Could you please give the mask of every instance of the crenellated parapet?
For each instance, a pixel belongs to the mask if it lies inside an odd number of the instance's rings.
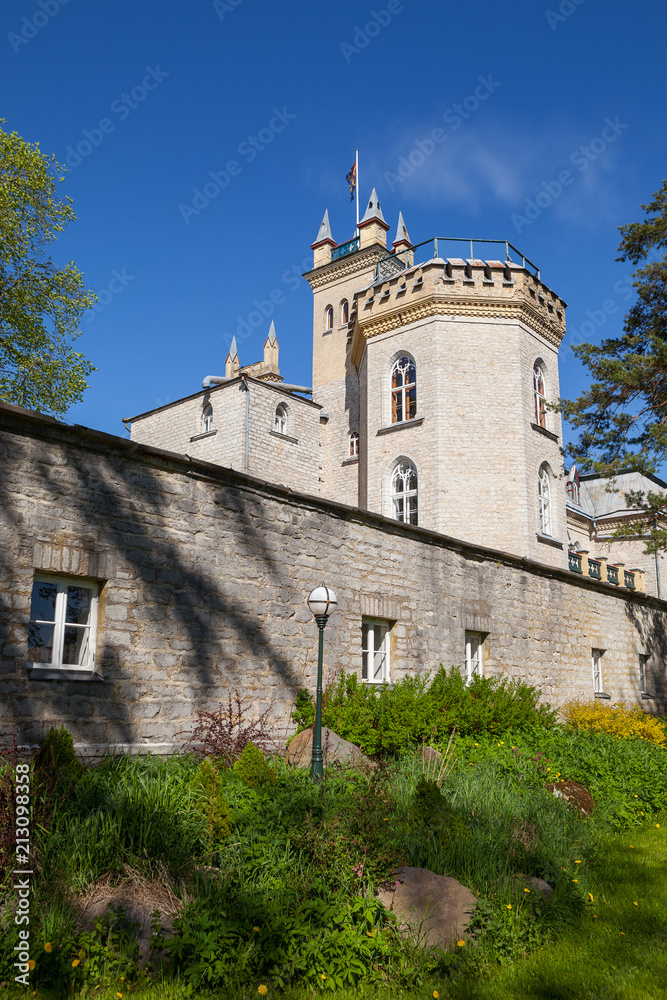
[[[473,316],[520,321],[558,348],[565,333],[565,302],[550,289],[527,267],[510,261],[432,257],[424,262],[405,269],[397,258],[389,276],[381,278],[355,295],[351,319],[353,326],[351,349],[352,362],[358,367],[361,361],[366,340],[431,316]],[[377,269],[382,274],[382,260]]]

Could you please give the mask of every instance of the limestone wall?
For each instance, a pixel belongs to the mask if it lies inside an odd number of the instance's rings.
[[[188,459],[90,430],[72,427],[0,404],[0,664],[3,734],[11,730],[10,707],[20,739],[38,738],[51,723],[67,723],[79,743],[147,745],[159,750],[179,742],[197,707],[212,706],[237,687],[259,712],[269,705],[276,719],[286,723],[298,687],[315,684],[316,628],[305,602],[310,589],[324,581],[338,593],[339,608],[326,629],[326,670],[360,671],[362,617],[367,614],[391,622],[391,678],[461,662],[466,628],[485,632],[484,669],[540,685],[545,698],[556,706],[577,695],[592,697],[591,648],[604,648],[604,686],[613,701],[639,699],[638,655],[649,652],[649,682],[662,712],[666,706],[667,604],[645,595],[633,595],[495,550],[485,549],[318,498],[296,494],[215,465]],[[28,680],[26,670],[31,587],[35,570],[97,580],[102,584],[96,650],[103,681]]]

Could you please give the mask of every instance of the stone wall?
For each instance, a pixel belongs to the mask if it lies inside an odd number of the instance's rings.
[[[541,686],[544,698],[557,706],[574,696],[592,697],[591,647],[604,649],[604,685],[612,700],[640,700],[638,655],[650,653],[648,675],[657,700],[646,704],[666,710],[667,604],[643,594],[632,595],[546,566],[318,498],[298,494],[231,471],[0,404],[0,659],[2,730],[6,737],[13,721],[20,739],[38,739],[50,724],[68,724],[80,744],[149,746],[158,751],[179,742],[197,707],[212,706],[237,687],[257,713],[269,706],[278,724],[285,726],[298,688],[315,684],[316,629],[305,602],[310,590],[324,581],[335,589],[340,604],[325,633],[327,670],[360,671],[362,615],[379,617],[391,622],[391,679],[462,661],[465,629],[485,632],[485,669]],[[26,669],[31,587],[36,569],[101,582],[97,659],[104,681],[28,680]]]

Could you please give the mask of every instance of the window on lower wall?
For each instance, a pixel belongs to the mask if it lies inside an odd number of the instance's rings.
[[[466,684],[470,684],[475,676],[482,676],[483,656],[483,645],[484,635],[479,632],[465,631],[465,655],[466,677]]]
[[[371,619],[364,619],[362,623],[362,681],[368,683],[388,683],[390,679],[390,633],[391,627],[389,622]]]
[[[593,685],[594,693],[596,694],[603,693],[602,659],[603,659],[604,650],[593,648],[592,651],[592,665]]]
[[[58,577],[36,574],[33,583],[28,640],[29,667],[35,675],[55,670],[70,673],[90,674],[94,670],[98,596],[99,584],[75,578]]]
[[[649,657],[645,654],[639,654],[639,666],[640,688],[641,693],[646,693],[648,690],[647,683],[646,670]]]

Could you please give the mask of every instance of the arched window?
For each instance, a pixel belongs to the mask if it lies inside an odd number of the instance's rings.
[[[281,403],[276,408],[274,420],[274,429],[277,433],[286,434],[287,430],[287,422],[288,412],[285,404]]]
[[[343,300],[341,303],[341,317],[340,319],[341,325],[347,325],[349,321],[349,305],[347,300]]]
[[[538,496],[539,516],[540,532],[546,535],[552,536],[552,519],[549,474],[548,466],[542,466],[539,473],[538,482]]]
[[[203,410],[201,419],[202,431],[203,433],[210,432],[213,428],[213,409],[211,404],[208,404]]]
[[[533,370],[533,385],[534,397],[535,423],[541,427],[546,428],[546,406],[545,383],[544,372],[542,367],[539,362],[535,362]]]
[[[580,486],[578,476],[575,471],[575,474],[571,480],[567,484],[567,491],[570,501],[575,504],[580,505]]]
[[[359,436],[358,432],[353,430],[349,432],[349,456],[354,457],[359,455]]]
[[[395,423],[416,418],[416,368],[414,360],[408,356],[402,356],[396,360],[393,366],[391,376],[391,422]]]
[[[334,314],[333,307],[330,305],[326,307],[325,314],[325,330],[333,330]]]
[[[402,460],[393,471],[391,482],[391,494],[392,516],[400,521],[414,525],[418,525],[418,480],[416,468],[410,461]]]

